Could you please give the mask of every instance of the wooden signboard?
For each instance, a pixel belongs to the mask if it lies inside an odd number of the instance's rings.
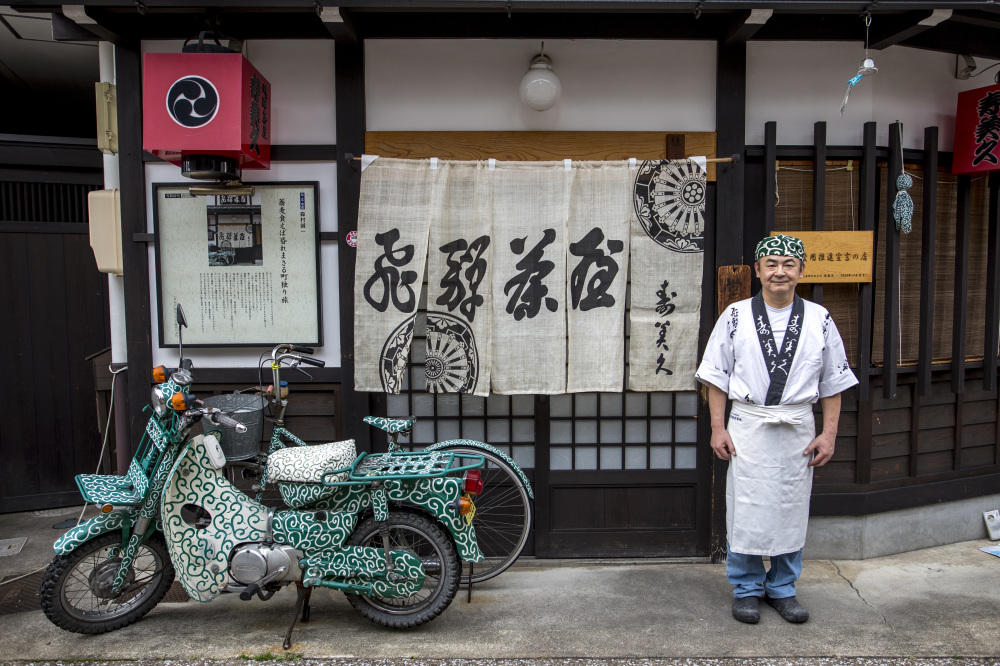
[[[772,236],[781,233],[798,238],[803,241],[806,256],[805,271],[800,283],[852,283],[871,282],[873,278],[873,231],[787,231],[785,232],[771,232]]]

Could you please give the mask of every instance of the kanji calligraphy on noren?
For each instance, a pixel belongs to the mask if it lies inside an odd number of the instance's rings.
[[[705,175],[695,164],[644,163],[637,171],[624,162],[497,162],[492,169],[484,162],[377,159],[363,172],[358,225],[358,250],[355,278],[355,390],[396,393],[408,386],[420,390],[477,394],[553,394],[587,391],[693,389],[701,288]],[[625,379],[626,293],[631,263],[631,293],[629,378]],[[422,362],[409,351],[414,334],[427,337]],[[426,292],[421,285],[426,265]]]
[[[190,196],[187,185],[154,184],[154,227],[157,235],[156,258],[158,281],[161,346],[177,345],[176,328],[161,323],[172,321],[175,303],[184,306],[189,326],[184,335],[185,344],[200,346],[268,345],[284,342],[321,345],[318,237],[316,182],[300,183],[256,184],[254,195]]]

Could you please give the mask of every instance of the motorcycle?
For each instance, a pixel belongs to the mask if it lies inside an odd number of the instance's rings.
[[[426,452],[439,451],[452,452],[460,456],[470,455],[481,456],[487,462],[481,473],[487,488],[476,497],[476,533],[484,559],[462,574],[462,583],[479,583],[498,575],[512,566],[526,546],[531,530],[533,491],[526,474],[505,452],[484,442],[467,439],[453,439],[435,443],[422,450]],[[265,401],[270,401],[273,417],[273,429],[265,451],[259,451],[258,437],[240,440],[231,430],[222,433],[222,444],[229,457],[229,469],[251,483],[251,495],[268,506],[310,506],[314,508],[328,508],[332,505],[327,498],[301,498],[299,488],[275,482],[275,473],[268,461],[272,459],[281,461],[288,450],[308,445],[285,426],[285,413],[289,406],[290,388],[281,378],[282,367],[298,369],[305,374],[302,365],[323,365],[312,357],[313,349],[301,345],[279,344],[272,349],[270,356],[272,383],[265,388],[261,377],[260,385],[251,389],[252,393],[240,393],[210,398],[205,402],[223,406],[241,405],[247,413],[263,409]],[[367,416],[364,422],[386,431],[389,453],[404,451],[397,438],[409,435],[416,421],[415,416],[404,419],[387,419]],[[261,367],[268,362],[262,358]]]
[[[277,510],[253,500],[225,478],[226,459],[219,442],[222,431],[215,428],[189,439],[193,426],[200,422],[244,432],[247,427],[217,407],[207,406],[190,393],[194,373],[181,344],[179,368],[168,374],[162,367],[153,373],[158,385],[152,390],[151,415],[144,436],[125,476],[79,475],[76,482],[86,502],[100,506],[101,514],[71,529],[54,543],[56,555],[46,571],[39,591],[43,612],[54,624],[66,630],[88,634],[104,633],[135,623],[163,599],[176,576],[192,600],[207,602],[224,593],[239,593],[241,600],[267,600],[284,587],[295,584],[298,601],[283,644],[289,650],[296,620],[309,620],[309,599],[314,588],[341,590],[361,616],[389,627],[417,627],[445,611],[457,592],[462,563],[482,561],[473,524],[475,495],[483,490],[481,456],[443,452],[355,454],[353,440],[286,450],[270,459],[273,480],[291,500],[289,509]],[[375,423],[387,429],[406,430],[407,419]],[[180,332],[187,325],[180,305],[175,313]]]

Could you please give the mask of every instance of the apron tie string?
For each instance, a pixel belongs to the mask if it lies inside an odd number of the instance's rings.
[[[802,425],[802,419],[793,417],[786,414],[777,414],[766,417],[763,422],[769,424],[777,424]]]

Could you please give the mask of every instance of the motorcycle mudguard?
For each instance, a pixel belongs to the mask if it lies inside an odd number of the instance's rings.
[[[56,541],[53,546],[56,555],[64,555],[71,552],[83,544],[98,536],[111,532],[121,530],[123,526],[132,525],[138,512],[138,508],[129,507],[96,516],[69,530]]]
[[[334,578],[337,584],[370,589],[362,594],[384,598],[409,598],[420,590],[425,579],[425,574],[421,560],[414,554],[404,551],[393,550],[394,573],[400,578],[391,583],[388,579],[383,549],[357,546],[345,546],[341,551],[334,553],[321,553],[304,559],[304,584],[308,586],[322,586],[322,580]]]
[[[501,458],[510,465],[517,474],[524,485],[530,499],[534,500],[534,494],[530,483],[527,477],[521,468],[514,462],[512,458],[502,451],[486,443],[474,440],[460,439],[454,439],[436,443],[423,450],[428,451],[434,451],[461,446],[486,451]]]
[[[242,542],[261,541],[266,537],[268,509],[249,498],[225,479],[221,472],[213,467],[203,441],[204,437],[200,434],[185,445],[172,469],[162,498],[161,511],[163,529],[171,559],[179,581],[193,600],[207,602],[218,596],[227,579],[229,555],[235,545]]]
[[[454,539],[458,554],[463,561],[480,562],[485,559],[479,548],[474,528],[448,504],[461,495],[461,480],[454,477],[438,477],[427,479],[421,479],[414,482],[386,481],[385,485],[388,499],[415,505],[424,508],[434,515],[448,530]]]

